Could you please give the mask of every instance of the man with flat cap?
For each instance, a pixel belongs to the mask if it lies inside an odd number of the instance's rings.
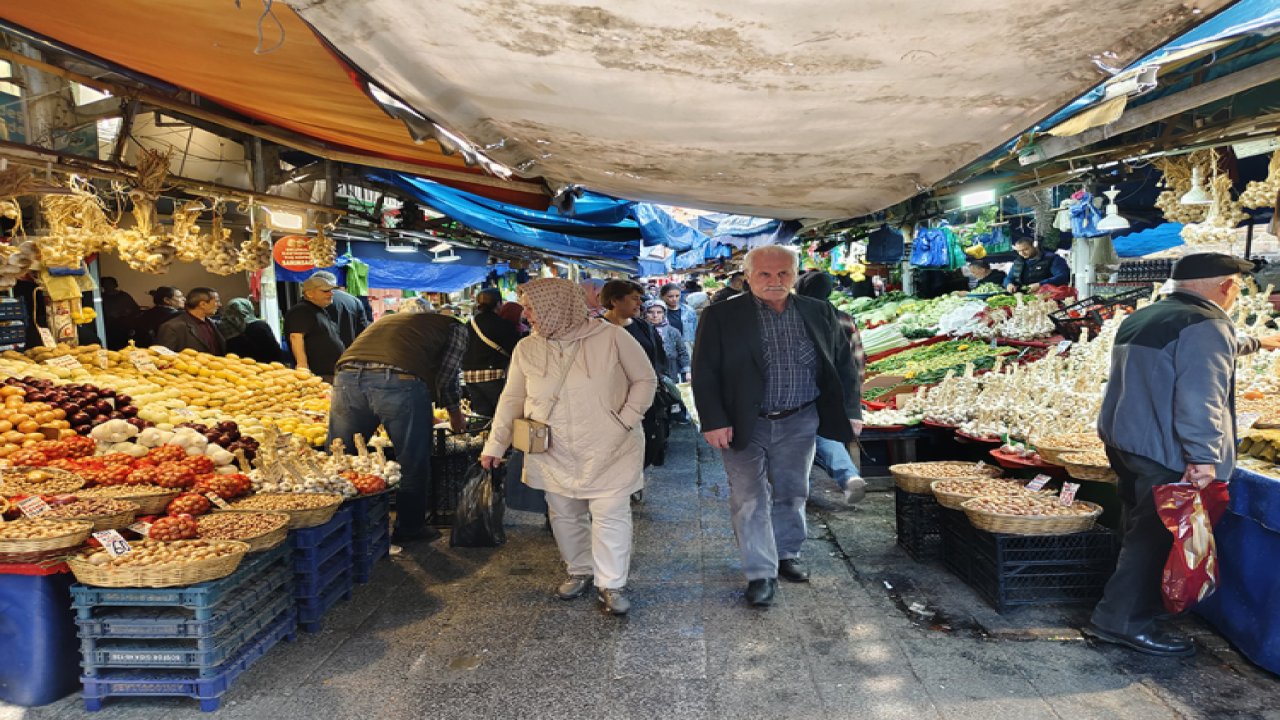
[[[307,278],[301,285],[303,299],[287,312],[284,319],[284,331],[295,359],[296,367],[320,376],[327,382],[333,382],[336,363],[346,348],[342,339],[339,325],[327,311],[334,301],[336,279],[332,274],[320,271]]]
[[[1116,569],[1093,613],[1088,631],[1097,638],[1152,655],[1179,656],[1193,653],[1191,640],[1158,627],[1155,619],[1162,614],[1161,576],[1173,539],[1158,517],[1152,491],[1154,485],[1184,482],[1203,488],[1214,480],[1227,480],[1233,472],[1236,446],[1235,407],[1235,357],[1265,348],[1280,347],[1280,334],[1260,339],[1238,337],[1228,314],[1240,293],[1242,274],[1253,270],[1252,262],[1221,253],[1194,253],[1178,259],[1172,270],[1172,292],[1160,301],[1136,311],[1122,322],[1115,339],[1110,374],[1097,427],[1117,478],[1123,513],[1123,540]]]

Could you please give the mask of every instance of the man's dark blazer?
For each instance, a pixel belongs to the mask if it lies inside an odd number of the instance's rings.
[[[732,448],[741,450],[747,446],[765,398],[766,364],[755,299],[751,293],[745,293],[707,307],[699,320],[692,364],[693,392],[703,431],[733,427]],[[849,442],[853,437],[849,419],[861,419],[860,393],[862,381],[856,370],[847,336],[841,328],[836,311],[828,302],[792,294],[788,300],[799,310],[819,356],[817,406],[820,418],[819,435],[842,442]]]
[[[198,322],[188,311],[182,311],[175,317],[162,324],[158,329],[154,344],[165,346],[177,353],[189,348],[202,352],[217,355],[225,355],[225,343],[216,324],[213,325],[215,347],[208,347],[196,329]]]

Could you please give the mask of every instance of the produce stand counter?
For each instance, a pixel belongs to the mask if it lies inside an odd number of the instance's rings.
[[[1274,673],[1280,673],[1280,613],[1276,612],[1275,601],[1280,595],[1280,568],[1274,560],[1280,553],[1280,480],[1238,467],[1230,481],[1230,502],[1227,510],[1214,529],[1220,575],[1217,591],[1197,607],[1196,612],[1207,620],[1253,662]]]

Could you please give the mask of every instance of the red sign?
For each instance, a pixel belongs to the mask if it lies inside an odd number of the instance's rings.
[[[273,256],[276,263],[285,269],[290,271],[299,272],[316,269],[309,250],[310,238],[306,236],[291,235],[283,237],[276,241],[273,251]]]

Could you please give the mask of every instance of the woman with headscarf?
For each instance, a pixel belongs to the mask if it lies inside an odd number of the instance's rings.
[[[632,542],[632,522],[629,495],[643,487],[644,438],[641,421],[654,396],[657,381],[652,366],[637,343],[623,329],[612,324],[591,321],[582,289],[567,279],[542,278],[520,286],[519,292],[534,334],[516,345],[481,464],[494,469],[512,442],[514,420],[525,417],[549,425],[552,438],[547,452],[525,454],[523,482],[545,491],[554,535],[570,576],[555,592],[564,601],[580,597],[594,584],[603,607],[614,615],[624,615],[631,605],[623,593],[628,576]]]
[[[604,280],[597,278],[586,278],[579,282],[585,294],[589,313],[592,318],[599,318],[604,315],[605,309],[602,305],[600,298],[601,290],[605,284]]]
[[[283,361],[283,354],[280,343],[268,323],[256,317],[253,302],[246,298],[234,298],[223,307],[219,329],[225,339],[228,353],[250,358],[262,363],[279,362]]]

